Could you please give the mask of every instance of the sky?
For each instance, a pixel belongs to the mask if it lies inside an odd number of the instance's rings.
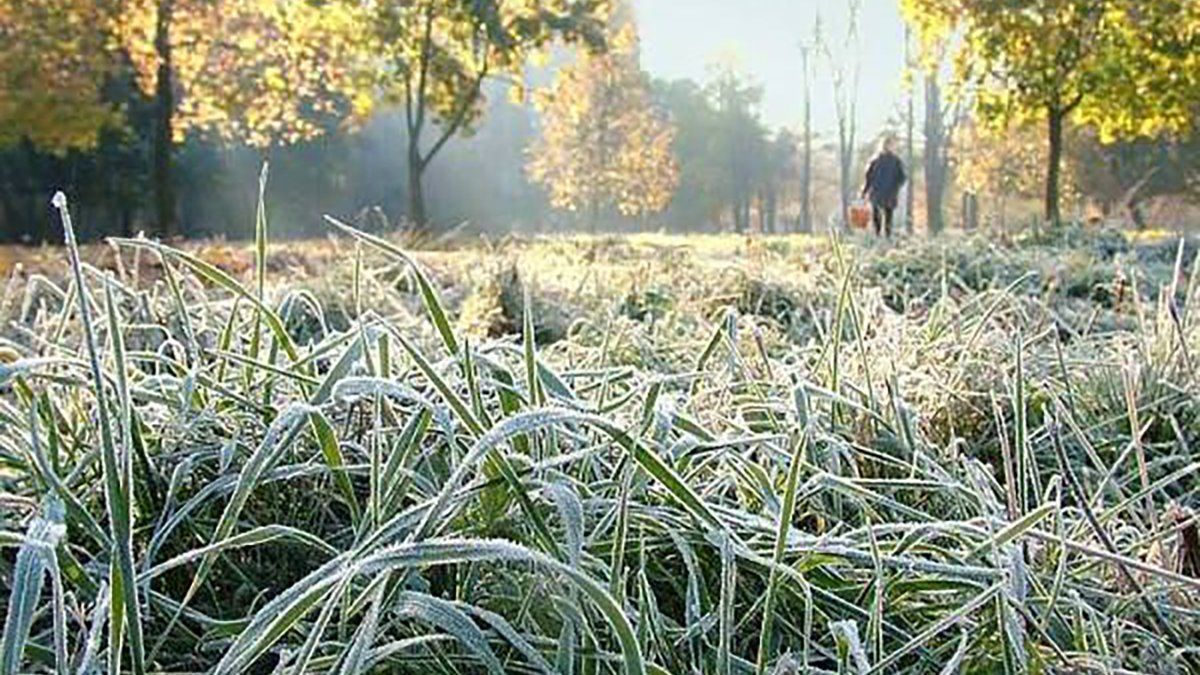
[[[904,29],[895,0],[861,0],[858,46],[848,39],[849,0],[635,0],[641,40],[643,66],[653,77],[705,79],[710,63],[732,59],[739,69],[763,87],[762,119],[771,127],[800,127],[803,97],[800,43],[812,35],[812,26],[819,11],[834,60],[860,58],[859,113],[860,138],[872,138],[883,129],[889,116],[897,119],[905,96],[902,86],[904,59]],[[820,133],[837,129],[829,59],[820,56],[816,61],[813,100],[813,125]]]

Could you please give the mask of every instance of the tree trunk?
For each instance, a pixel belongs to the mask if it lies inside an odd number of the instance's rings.
[[[1139,198],[1133,197],[1126,204],[1131,219],[1139,231],[1146,230],[1147,224],[1142,202]]]
[[[936,79],[936,73],[925,73],[925,119],[924,128],[925,146],[924,163],[927,229],[930,235],[936,235],[944,231],[944,197],[947,174],[945,140],[945,129],[942,112],[940,87]]]
[[[976,229],[978,225],[978,200],[976,195],[970,191],[965,191],[962,196],[962,228],[968,231]]]
[[[809,52],[807,48],[802,51],[804,74],[804,114],[803,149],[801,165],[800,202],[799,231],[803,233],[813,233],[811,200],[812,140],[811,101],[811,86],[809,74]]]
[[[910,235],[914,232],[915,208],[915,193],[914,189],[915,181],[914,161],[915,157],[914,140],[915,115],[913,85],[908,86],[906,118],[906,155],[905,162],[907,171],[910,175],[905,190],[906,194],[904,222],[906,233]],[[911,65],[911,39],[910,30],[906,25],[905,38],[905,65]]]
[[[589,214],[589,227],[590,233],[594,235],[598,233],[599,229],[600,209],[600,204],[598,199],[593,198],[588,208]]]
[[[851,196],[850,179],[852,155],[853,150],[847,137],[844,120],[839,120],[839,144],[838,148],[839,174],[839,194],[841,213],[841,224],[843,229],[848,230],[851,228],[849,215]]]
[[[774,234],[778,233],[778,197],[777,188],[773,185],[767,189],[765,209],[766,211],[766,223],[767,229],[770,234]]]
[[[173,0],[160,0],[156,20],[155,49],[158,60],[155,95],[155,124],[153,140],[153,180],[157,234],[165,239],[175,234],[175,198],[172,172],[174,94],[172,52],[170,41],[170,32],[173,9]]]
[[[417,138],[409,137],[408,162],[408,215],[411,227],[421,232],[427,228],[428,220],[423,184],[424,164],[420,155]]]
[[[1061,223],[1060,200],[1060,186],[1061,164],[1063,149],[1063,125],[1065,114],[1060,110],[1052,108],[1049,112],[1048,124],[1049,144],[1048,162],[1045,189],[1045,219],[1051,226],[1057,226]]]

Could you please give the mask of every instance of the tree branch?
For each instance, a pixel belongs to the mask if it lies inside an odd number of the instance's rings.
[[[465,96],[439,138],[425,155],[420,159],[420,165],[423,170],[441,150],[444,146],[462,127],[472,107],[479,98],[481,91],[482,84],[488,73],[488,67],[486,60],[474,81],[470,94]]]

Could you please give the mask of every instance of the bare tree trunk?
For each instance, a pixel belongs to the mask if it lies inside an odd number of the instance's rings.
[[[1066,112],[1053,108],[1049,111],[1048,120],[1049,150],[1045,189],[1045,219],[1053,226],[1059,225],[1061,221],[1060,200],[1060,187],[1061,167],[1063,148],[1063,124]]]
[[[927,72],[925,76],[925,112],[924,133],[925,141],[924,164],[927,228],[931,235],[936,235],[942,232],[945,226],[944,213],[944,204],[945,190],[948,171],[948,160],[946,144],[947,137],[942,108],[940,88],[936,72]]]
[[[412,226],[418,230],[422,230],[428,225],[428,220],[423,185],[424,164],[417,146],[419,138],[410,136],[408,140],[409,147],[408,152],[408,214]]]
[[[1145,230],[1147,226],[1147,222],[1142,200],[1135,196],[1128,201],[1126,205],[1129,215],[1137,230]]]
[[[165,238],[175,234],[175,198],[172,172],[174,95],[172,54],[170,35],[173,11],[173,0],[160,0],[158,5],[154,44],[158,62],[155,91],[154,114],[155,124],[152,144],[156,226],[158,236]]]
[[[914,232],[915,208],[914,134],[915,118],[913,88],[911,84],[908,88],[906,119],[906,155],[905,162],[909,177],[908,184],[905,188],[906,194],[904,223],[906,232],[910,235]],[[911,31],[906,25],[905,38],[905,65],[911,67]]]
[[[804,111],[803,146],[801,164],[799,230],[803,233],[813,233],[812,210],[812,140],[811,97],[810,48],[806,46],[802,50],[802,63],[804,71]]]
[[[778,223],[777,219],[778,207],[778,192],[776,186],[773,184],[767,188],[765,205],[766,217],[766,229],[768,233],[773,234],[778,233]]]
[[[850,225],[849,211],[852,199],[851,177],[853,160],[853,133],[843,127],[843,122],[839,122],[839,150],[839,192],[841,211],[841,220],[843,228],[849,229]]]

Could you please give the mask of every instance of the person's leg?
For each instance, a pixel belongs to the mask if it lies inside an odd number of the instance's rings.
[[[884,221],[886,237],[891,239],[893,227],[894,207],[889,206],[885,208]]]
[[[872,221],[874,233],[877,237],[881,234],[882,220],[883,216],[882,207],[878,204],[871,202],[872,216]]]

